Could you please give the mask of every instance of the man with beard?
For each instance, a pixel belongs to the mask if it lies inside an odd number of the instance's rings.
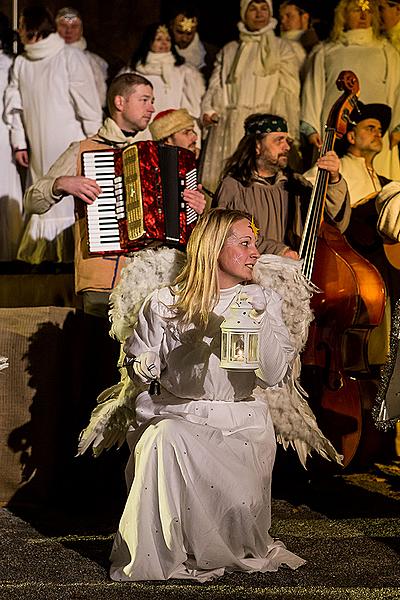
[[[297,251],[308,205],[313,186],[301,176],[287,168],[289,151],[291,146],[286,120],[276,115],[258,113],[249,116],[244,123],[245,134],[241,140],[235,152],[227,162],[222,181],[216,193],[215,203],[221,207],[242,210],[252,215],[261,229],[258,238],[258,250],[262,253],[268,253],[298,259]],[[346,229],[350,216],[350,208],[346,182],[339,173],[339,159],[333,150],[318,160],[318,166],[330,172],[324,218],[342,231]]]
[[[348,241],[353,248],[377,268],[385,282],[389,299],[386,305],[385,317],[380,327],[375,329],[370,337],[368,352],[370,364],[380,366],[384,361],[389,350],[390,310],[400,298],[399,258],[400,226],[400,182],[391,181],[375,171],[374,160],[382,150],[382,139],[390,125],[392,112],[388,105],[377,103],[365,104],[358,100],[357,106],[349,115],[346,136],[336,144],[339,155],[343,154],[340,160],[339,169],[348,186],[351,210],[351,218],[345,234]],[[316,174],[316,168],[305,172],[304,176],[313,184]]]

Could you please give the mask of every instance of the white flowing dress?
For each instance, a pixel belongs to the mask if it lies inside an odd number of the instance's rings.
[[[24,54],[17,57],[14,63],[10,83],[5,93],[5,118],[11,130],[11,141],[14,149],[29,149],[29,183],[34,183],[47,172],[55,160],[74,142],[96,133],[102,122],[102,112],[92,71],[88,60],[83,52],[67,45],[59,35],[55,33],[34,44],[27,45]],[[32,215],[26,227],[18,254],[18,259],[36,264],[46,260],[73,262],[73,250],[72,227],[75,221],[73,196],[67,196],[44,214]]]
[[[0,261],[6,261],[15,260],[24,224],[23,219],[22,196],[21,181],[13,158],[9,131],[4,122],[0,117],[0,155],[1,165],[0,192]],[[12,63],[12,58],[6,54],[0,48],[0,95],[3,100],[4,91],[8,83],[9,74]]]
[[[271,513],[271,480],[276,448],[275,435],[267,403],[252,392],[259,381],[253,372],[231,372],[219,366],[220,324],[240,286],[222,291],[204,336],[200,339],[192,327],[180,332],[169,307],[174,300],[168,288],[154,292],[141,309],[136,329],[124,349],[135,356],[147,351],[158,351],[161,361],[161,395],[152,397],[145,391],[138,395],[136,406],[137,428],[130,431],[128,441],[132,452],[126,471],[129,493],[111,553],[111,579],[118,581],[159,580],[182,578],[205,581],[232,571],[276,571],[282,563],[296,569],[305,562],[286,549],[283,543],[270,537]],[[281,317],[281,299],[275,292],[265,291],[268,304],[262,325],[263,347],[263,373],[268,384],[278,384],[286,374],[294,353]]]

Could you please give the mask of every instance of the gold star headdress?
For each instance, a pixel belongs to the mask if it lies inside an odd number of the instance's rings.
[[[257,240],[259,233],[260,229],[256,226],[254,219],[254,216],[252,216],[250,224],[250,226],[254,234],[256,240]]]
[[[169,32],[167,26],[163,25],[160,25],[157,29],[156,34],[161,33],[168,35],[169,35]]]
[[[183,16],[182,17],[179,21],[179,26],[183,33],[184,32],[191,33],[193,30],[197,25],[197,19],[196,17],[190,18]]]
[[[358,5],[360,9],[364,12],[369,11],[370,9],[370,4],[369,0],[358,0]]]

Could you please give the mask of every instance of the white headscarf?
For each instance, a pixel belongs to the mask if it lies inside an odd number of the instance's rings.
[[[246,12],[249,5],[252,1],[261,2],[265,1],[268,5],[270,11],[271,19],[272,21],[273,11],[272,0],[240,0],[240,16],[242,21],[244,22]],[[275,20],[275,24],[274,28],[275,27],[277,23]]]

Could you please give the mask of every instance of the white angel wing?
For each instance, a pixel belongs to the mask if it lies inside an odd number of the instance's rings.
[[[185,254],[177,250],[164,247],[156,249],[146,249],[136,253],[129,259],[121,274],[121,279],[111,294],[110,301],[111,306],[110,313],[111,328],[110,335],[121,342],[121,352],[118,366],[121,374],[120,382],[114,386],[103,391],[97,399],[98,406],[93,410],[88,426],[81,432],[78,445],[78,455],[82,454],[91,446],[95,456],[116,444],[119,448],[124,443],[128,427],[135,422],[135,401],[137,396],[143,389],[134,384],[129,377],[123,364],[125,356],[122,349],[125,339],[131,334],[136,323],[140,308],[147,296],[154,290],[171,284],[185,263]]]
[[[307,456],[314,450],[326,458],[342,464],[342,456],[338,454],[332,445],[319,428],[314,415],[307,401],[307,394],[299,383],[300,369],[300,360],[298,356],[292,368],[290,379],[278,387],[265,389],[257,388],[254,392],[256,396],[262,396],[268,402],[278,441],[286,448],[290,445],[297,451],[301,463],[305,468]],[[309,324],[314,319],[310,305],[310,297],[319,290],[303,276],[301,272],[302,262],[273,255],[262,255],[256,264],[254,271],[254,281],[265,288],[271,288],[280,294],[283,299],[282,310],[284,322],[288,328],[292,343],[299,352],[303,349],[308,337]]]

